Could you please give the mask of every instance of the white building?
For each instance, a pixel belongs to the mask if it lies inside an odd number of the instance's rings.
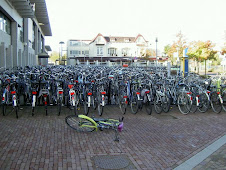
[[[90,40],[68,40],[67,45],[67,64],[70,65],[74,65],[76,61],[76,60],[80,60],[84,59],[84,62],[86,57],[89,57],[89,43],[92,41]]]
[[[67,49],[68,63],[69,65],[73,65],[78,61],[116,61],[129,60],[133,60],[140,57],[145,54],[146,50],[147,47],[148,49],[148,41],[145,40],[143,36],[139,34],[135,37],[127,37],[105,36],[101,35],[103,34],[99,34],[92,40],[69,40],[67,44]]]
[[[39,65],[46,65],[48,61],[48,56],[45,49],[51,50],[50,46],[45,46],[45,36],[52,36],[45,0],[0,0],[0,67],[9,68],[16,66],[26,66]]]

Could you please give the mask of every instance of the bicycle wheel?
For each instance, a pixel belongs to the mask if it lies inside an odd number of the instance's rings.
[[[212,92],[210,98],[211,99],[210,102],[212,109],[215,113],[220,113],[222,109],[222,105],[220,101],[219,94],[218,96],[217,92]]]
[[[222,106],[223,109],[226,113],[226,92],[225,90],[222,94],[223,105]]]
[[[88,99],[87,96],[85,96],[83,102],[83,106],[85,115],[88,115],[89,111],[88,102],[87,103]]]
[[[103,112],[102,99],[101,95],[98,95],[98,103],[97,107],[99,116],[102,116]]]
[[[138,101],[137,96],[135,91],[132,92],[131,100],[130,104],[132,113],[136,114],[138,111]]]
[[[6,112],[6,104],[2,104],[3,116],[5,116]]]
[[[198,110],[203,113],[205,112],[209,109],[210,103],[208,97],[206,93],[202,93],[201,95],[200,93],[199,99],[200,101],[199,105]]]
[[[97,108],[97,101],[96,97],[92,96],[91,99],[92,102],[91,102],[94,110],[98,109]]]
[[[197,94],[193,93],[191,94],[192,100],[192,102],[190,110],[191,113],[195,113],[196,112],[198,108],[197,107],[197,100],[196,95]]]
[[[170,100],[167,95],[163,95],[165,96],[162,96],[161,100],[162,98],[162,108],[165,113],[169,112],[170,106]]]
[[[57,101],[58,113],[58,117],[60,115],[62,107],[62,101],[60,100]]]
[[[32,107],[32,116],[34,116],[34,111],[35,107]]]
[[[127,101],[125,100],[128,100],[124,98],[124,95],[120,95],[119,98],[119,106],[122,113],[125,114],[126,112],[127,105]]]
[[[159,114],[161,113],[163,108],[162,109],[162,104],[161,97],[158,95],[156,95],[154,99],[154,108],[156,113]]]
[[[182,114],[188,114],[190,110],[191,106],[191,103],[188,95],[184,93],[181,93],[178,97],[178,107],[179,109]]]
[[[91,132],[95,130],[95,125],[90,121],[86,119],[80,118],[76,115],[70,115],[66,117],[65,120],[66,124],[73,129],[79,132]]]
[[[16,117],[18,120],[18,106],[15,106]]]
[[[147,101],[145,104],[145,109],[148,115],[151,115],[152,113],[152,105],[150,101]]]

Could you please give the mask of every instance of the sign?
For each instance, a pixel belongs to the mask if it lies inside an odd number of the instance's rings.
[[[184,57],[188,57],[187,52],[188,52],[188,48],[185,48],[184,51],[183,55]]]

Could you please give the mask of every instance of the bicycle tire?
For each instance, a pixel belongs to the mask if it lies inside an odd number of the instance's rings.
[[[160,97],[157,95],[156,95],[154,99],[154,108],[156,113],[159,114],[162,112],[162,105]]]
[[[16,117],[18,120],[18,106],[15,106]]]
[[[210,98],[211,98],[210,102],[212,109],[215,113],[220,113],[222,110],[222,105],[220,101],[220,99],[217,93],[218,92],[212,92]]]
[[[85,113],[86,117],[89,113],[88,100],[87,96],[85,95],[86,96],[82,96],[85,98],[81,101],[83,101],[84,115]]]
[[[25,105],[25,99],[24,95],[20,95],[19,98],[19,103],[21,106]]]
[[[139,109],[138,105],[138,101],[137,96],[135,91],[133,92],[132,93],[131,100],[130,104],[132,113],[135,114],[138,112],[138,107]]]
[[[162,96],[161,100],[162,98],[162,109],[165,113],[169,112],[170,108],[170,101],[167,95],[163,96]]]
[[[97,104],[98,114],[100,116],[102,116],[103,112],[102,99],[100,95],[98,97],[98,106]]]
[[[60,100],[57,101],[58,111],[58,115],[59,117],[62,109],[62,101]]]
[[[209,109],[210,103],[208,97],[206,93],[201,93],[199,97],[200,102],[199,105],[198,110],[203,113],[204,113]]]
[[[95,125],[90,121],[86,119],[80,118],[76,115],[70,115],[66,117],[65,120],[66,124],[71,128],[79,132],[91,132],[95,130]],[[83,124],[90,126],[90,127],[85,126],[81,126],[81,125],[85,125]]]
[[[191,113],[195,113],[197,110],[198,109],[197,104],[196,94],[194,93],[192,93],[191,96],[192,98],[192,102],[190,110]]]
[[[34,111],[35,107],[32,107],[32,116],[34,116]]]
[[[6,104],[2,104],[3,116],[7,115],[6,114]]]
[[[152,105],[150,101],[147,101],[145,104],[145,109],[148,115],[151,115],[152,113]]]
[[[191,109],[190,105],[190,101],[188,100],[190,100],[188,95],[183,93],[181,93],[178,97],[178,107],[181,113],[186,115],[187,114],[190,112],[190,107]]]
[[[119,106],[122,113],[123,114],[127,113],[126,112],[127,105],[123,96],[124,95],[120,95],[119,100]]]
[[[222,94],[222,98],[223,102],[222,108],[226,113],[226,92],[225,90]]]

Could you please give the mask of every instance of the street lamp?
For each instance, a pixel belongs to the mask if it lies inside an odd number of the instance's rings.
[[[157,45],[158,39],[157,36],[155,41],[156,43],[156,71],[157,69],[157,61],[158,63],[157,54]]]
[[[62,45],[65,44],[62,40],[60,43],[59,41],[60,46],[59,59],[59,66],[60,64],[60,58],[62,58]]]

